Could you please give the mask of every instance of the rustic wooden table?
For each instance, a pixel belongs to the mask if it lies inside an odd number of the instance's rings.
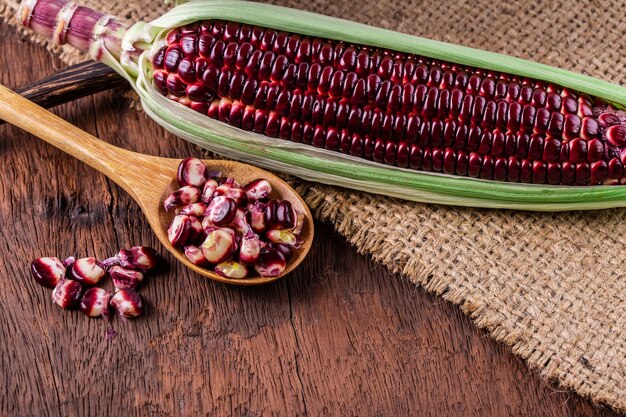
[[[128,323],[113,321],[119,336],[109,343],[104,339],[105,322],[62,310],[50,303],[50,291],[39,286],[29,277],[28,266],[33,258],[46,255],[108,257],[119,248],[143,243],[161,249],[132,198],[106,178],[59,151],[8,125],[0,128],[0,276],[0,415],[94,416],[99,414],[133,416],[270,416],[402,416],[406,415],[451,416],[609,416],[613,413],[545,381],[506,348],[475,327],[456,307],[428,294],[361,256],[326,224],[317,224],[317,238],[307,262],[287,280],[266,287],[240,288],[214,283],[188,272],[170,258],[169,269],[150,279],[143,292],[149,306],[145,317]],[[168,134],[143,115],[129,109],[129,103],[120,92],[111,91],[54,109],[64,118],[107,141],[132,150],[169,157],[202,156],[204,151]],[[0,82],[14,88],[50,74],[63,66],[40,47],[27,44],[7,25],[0,25]]]

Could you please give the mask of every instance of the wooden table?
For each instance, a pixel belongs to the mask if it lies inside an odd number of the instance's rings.
[[[456,307],[424,292],[358,254],[327,224],[316,225],[317,238],[308,260],[290,278],[266,287],[240,288],[214,283],[184,270],[170,258],[167,270],[151,278],[142,292],[149,304],[145,317],[125,323],[113,321],[119,336],[109,343],[104,338],[106,324],[100,319],[89,319],[78,312],[63,311],[50,302],[50,291],[37,285],[28,274],[29,261],[42,255],[110,257],[119,248],[145,243],[163,251],[149,230],[139,209],[125,192],[96,172],[14,127],[0,126],[0,276],[0,415],[91,416],[102,415],[147,416],[407,416],[569,416],[614,415],[544,380],[507,349],[474,326]],[[54,109],[64,118],[107,141],[132,150],[170,157],[202,156],[204,151],[168,134],[143,115],[132,110],[121,92],[110,92]],[[54,72],[63,66],[42,48],[26,43],[9,27],[1,24],[0,82],[14,88]]]

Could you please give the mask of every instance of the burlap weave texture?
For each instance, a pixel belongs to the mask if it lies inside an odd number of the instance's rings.
[[[621,411],[626,411],[626,281],[623,270],[626,259],[626,211],[619,209],[582,213],[546,214],[444,207],[411,203],[319,185],[303,185],[301,191],[318,219],[331,221],[337,230],[360,250],[414,282],[455,303],[497,339],[507,344],[545,377],[556,379],[565,386]],[[626,14],[620,13],[626,4],[615,0],[552,0],[523,2],[451,0],[382,2],[378,1],[320,0],[301,2],[294,0],[276,0],[280,4],[300,8],[426,37],[509,54],[580,72],[622,84],[626,83]],[[113,1],[83,0],[84,4],[107,11],[127,21],[153,18],[165,10],[160,1],[143,0]],[[17,6],[17,0],[0,0],[0,13],[9,18]],[[56,49],[67,63],[83,59],[70,48]]]

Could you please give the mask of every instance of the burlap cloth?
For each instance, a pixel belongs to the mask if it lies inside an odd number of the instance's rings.
[[[621,411],[626,411],[626,278],[622,272],[626,261],[626,210],[618,209],[580,213],[543,214],[444,207],[411,203],[326,186],[310,184],[302,188],[303,195],[318,219],[332,222],[337,230],[361,251],[416,283],[456,304],[480,326],[527,361],[530,367],[565,386]],[[382,2],[378,1],[314,0],[301,3],[295,0],[277,0],[282,4],[431,38],[505,53],[592,75],[616,83],[626,82],[626,16],[622,2],[615,0],[601,0],[513,2],[493,0],[467,1],[450,0]],[[107,11],[127,21],[154,18],[165,10],[160,0],[83,0],[84,4]],[[0,0],[0,14],[10,18],[19,0]],[[70,48],[55,49],[68,64],[82,59]]]

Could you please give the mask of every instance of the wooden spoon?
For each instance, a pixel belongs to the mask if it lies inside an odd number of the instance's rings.
[[[178,187],[176,179],[177,169],[181,160],[151,156],[125,150],[106,143],[85,132],[3,86],[0,84],[0,118],[30,133],[80,160],[110,178],[129,193],[142,209],[158,239],[183,264],[194,271],[211,279],[231,284],[246,285],[254,285],[266,283],[279,279],[291,272],[301,263],[309,251],[313,240],[314,230],[311,213],[302,198],[286,183],[271,173],[253,166],[231,161],[213,160],[204,161],[211,171],[221,171],[222,175],[234,177],[238,182],[244,183],[257,178],[265,178],[270,182],[273,188],[272,198],[289,200],[295,208],[305,214],[306,224],[300,237],[303,241],[301,249],[295,252],[284,273],[276,277],[255,277],[240,279],[227,278],[193,264],[185,256],[183,252],[173,247],[168,241],[167,230],[174,215],[174,212],[165,212],[162,204],[165,198]]]

